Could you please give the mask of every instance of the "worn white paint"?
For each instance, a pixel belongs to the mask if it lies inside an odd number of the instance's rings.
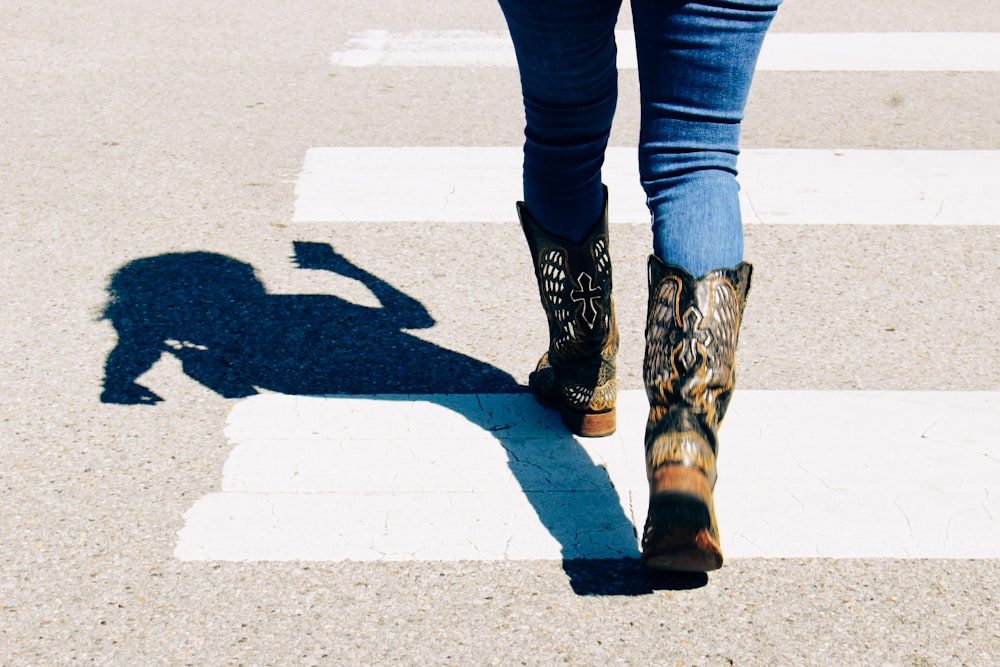
[[[1000,33],[792,33],[770,32],[765,39],[757,69],[781,71],[1000,71]],[[366,30],[355,34],[343,49],[332,54],[331,63],[346,67],[392,66],[413,67],[462,67],[491,66],[514,67],[516,63],[509,36],[504,32],[449,31],[417,31],[396,34],[385,30]],[[636,69],[635,39],[632,31],[615,31],[618,50],[618,66],[623,69]]]
[[[643,392],[629,391],[620,396],[618,434],[604,439],[577,439],[568,435],[554,414],[537,406],[529,395],[306,397],[266,394],[241,401],[233,408],[226,433],[233,445],[219,491],[198,501],[185,516],[175,555],[184,560],[475,560],[627,557],[638,554],[632,525],[641,526],[648,497],[642,460],[642,439],[646,407]],[[724,549],[728,557],[805,557],[1000,558],[1000,393],[980,392],[738,391],[723,429],[717,502]]]
[[[742,210],[745,222],[775,224],[953,225],[995,225],[1000,223],[1000,190],[994,182],[1000,171],[1000,151],[755,149],[743,151],[739,159]],[[295,221],[350,222],[513,222],[515,201],[521,197],[521,149],[517,147],[330,147],[309,149],[295,187]],[[639,180],[635,148],[610,148],[602,174],[610,190],[610,218],[612,222],[648,222],[649,217]]]

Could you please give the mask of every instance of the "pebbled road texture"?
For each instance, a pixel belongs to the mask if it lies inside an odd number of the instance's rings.
[[[737,560],[705,578],[651,578],[631,562],[183,563],[172,556],[184,513],[197,499],[217,489],[230,446],[222,432],[232,402],[186,375],[176,359],[165,356],[142,380],[164,400],[155,406],[101,403],[102,368],[117,338],[104,313],[110,277],[136,258],[200,250],[250,263],[270,293],[324,293],[336,287],[291,264],[293,241],[327,242],[355,263],[423,303],[438,325],[419,334],[428,341],[487,363],[523,384],[545,338],[512,202],[510,225],[293,225],[293,181],[308,147],[329,145],[518,145],[521,129],[516,73],[498,70],[339,70],[327,61],[356,29],[503,29],[501,14],[492,2],[451,0],[419,6],[387,0],[366,4],[312,0],[283,3],[114,1],[71,3],[38,0],[0,5],[0,198],[2,305],[0,395],[0,665],[320,665],[325,664],[992,665],[1000,651],[1000,567],[990,560]],[[741,386],[757,389],[998,390],[999,228],[815,227],[749,227],[746,252],[760,267],[740,352]],[[746,147],[1000,149],[1000,74],[767,73],[755,85],[744,131]],[[871,30],[1000,31],[992,1],[882,3],[787,0],[774,30],[806,31]],[[614,236],[624,386],[638,388],[647,229],[625,225]],[[625,77],[613,144],[631,145],[637,130],[636,85]],[[474,381],[442,390],[492,390]],[[347,373],[365,373],[363,355]]]

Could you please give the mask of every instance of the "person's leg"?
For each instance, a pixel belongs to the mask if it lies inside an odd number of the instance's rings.
[[[642,112],[639,157],[640,173],[651,213],[655,256],[698,277],[714,268],[735,266],[743,259],[743,238],[736,171],[740,125],[761,43],[781,0],[746,0],[686,2],[675,0],[632,0],[642,101]]]
[[[524,203],[542,228],[574,242],[581,242],[601,216],[604,205],[601,168],[617,100],[616,49],[613,32],[621,0],[500,0],[517,55],[525,113],[524,171]]]
[[[621,0],[499,0],[511,32],[517,56],[526,116],[524,155],[524,201],[518,203],[518,215],[531,252],[541,302],[548,321],[549,347],[529,377],[529,388],[540,402],[558,408],[567,427],[579,436],[603,436],[614,432],[617,389],[615,360],[619,339],[614,315],[606,197],[600,174],[617,98],[616,50],[613,32]]]
[[[720,567],[723,561],[712,495],[716,479],[717,433],[733,392],[735,349],[752,270],[743,260],[742,229],[735,176],[739,125],[761,43],[779,0],[743,0],[680,2],[673,0],[632,0],[642,93],[640,171],[653,219],[654,255],[649,258],[649,295],[643,375],[650,408],[645,437],[646,470],[650,485],[650,501],[642,542],[642,563],[658,569],[707,571]]]

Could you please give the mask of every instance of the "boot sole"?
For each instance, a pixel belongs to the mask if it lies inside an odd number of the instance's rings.
[[[657,570],[692,572],[706,572],[718,569],[723,565],[723,557],[718,540],[713,535],[714,518],[711,491],[707,478],[697,468],[671,465],[660,468],[654,478],[654,484],[665,490],[652,492],[650,499],[646,532],[654,537],[644,545],[641,561],[644,566]]]
[[[604,437],[614,434],[616,430],[616,408],[607,411],[598,413],[582,413],[565,409],[560,410],[562,420],[565,426],[574,434],[583,437]]]
[[[709,572],[722,568],[723,558],[719,545],[712,539],[708,529],[702,529],[697,531],[672,529],[663,531],[659,538],[642,554],[641,563],[648,569],[660,571],[683,572]]]
[[[616,408],[598,413],[583,413],[561,407],[558,399],[540,393],[532,390],[532,394],[538,403],[546,408],[559,409],[561,418],[564,424],[571,433],[581,437],[605,437],[616,433]]]

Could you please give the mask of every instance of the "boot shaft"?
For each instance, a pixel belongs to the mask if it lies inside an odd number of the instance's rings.
[[[735,353],[744,309],[751,282],[752,266],[744,262],[735,267],[714,270],[697,279],[682,269],[666,264],[654,256],[649,257],[649,295],[646,329],[646,348],[643,372],[645,385],[652,412],[665,413],[672,408],[686,407],[714,432],[723,419],[735,382]]]
[[[611,344],[617,352],[618,338],[612,295],[612,268],[609,246],[606,201],[604,214],[582,241],[575,243],[544,230],[534,219],[522,202],[518,202],[519,217],[531,253],[541,302],[548,321],[550,342],[549,353],[551,365],[573,364],[592,357]]]

